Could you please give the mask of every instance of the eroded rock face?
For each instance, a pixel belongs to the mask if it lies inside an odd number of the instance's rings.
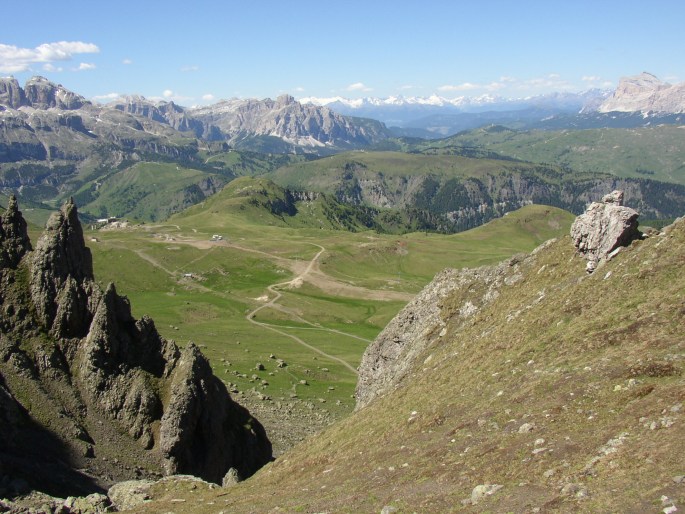
[[[623,191],[615,191],[604,196],[600,202],[593,202],[581,216],[577,217],[571,228],[571,235],[574,245],[580,254],[588,260],[587,271],[591,274],[599,263],[607,258],[617,247],[626,246],[641,235],[637,228],[639,213],[633,209],[623,206]]]
[[[466,323],[486,305],[497,299],[502,288],[512,286],[522,279],[520,268],[525,264],[530,266],[538,250],[555,241],[551,240],[542,245],[529,256],[516,256],[498,265],[477,268],[447,269],[442,271],[393,319],[367,348],[360,363],[356,394],[356,409],[364,407],[376,398],[384,395],[400,385],[409,372],[415,368],[417,359],[430,347],[447,334],[447,326],[450,320],[454,328]],[[450,307],[446,308],[445,302],[450,302]]]
[[[26,98],[23,90],[16,79],[12,77],[0,78],[0,105],[5,105],[13,109],[17,109],[26,104]]]
[[[83,97],[68,90],[61,85],[54,84],[44,77],[36,76],[27,81],[24,90],[26,99],[28,104],[37,109],[43,109],[54,108],[71,110],[79,108],[88,103]]]
[[[62,476],[83,467],[98,478],[61,480],[78,486],[75,491],[54,480],[47,471],[34,477],[33,487],[50,482],[51,494],[91,493],[112,481],[140,477],[140,471],[193,474],[219,484],[229,469],[235,468],[246,478],[271,459],[271,445],[261,425],[243,408],[232,401],[223,383],[213,375],[208,361],[193,343],[183,350],[160,336],[150,318],[133,319],[129,302],[111,284],[103,291],[94,280],[91,253],[85,245],[76,207],[71,200],[49,220],[45,232],[31,253],[25,224],[13,199],[0,221],[3,266],[0,270],[0,305],[3,315],[0,325],[0,372],[3,419],[14,420],[11,398],[22,403],[18,411],[28,414],[35,429],[24,434],[7,426],[0,433],[8,437],[0,445],[0,468],[8,451],[13,454],[10,471],[31,481],[34,467],[50,469],[41,459],[60,462]],[[59,443],[44,444],[52,450],[37,454],[30,446],[40,446],[46,439],[45,424]],[[115,455],[119,466],[102,465],[101,460],[112,461]],[[62,469],[67,461],[72,471]]]
[[[45,232],[38,242],[32,256],[30,289],[33,302],[40,320],[45,327],[54,327],[58,337],[82,337],[87,331],[91,317],[88,302],[89,296],[99,296],[93,290],[92,283],[93,279],[92,258],[90,251],[83,242],[83,234],[74,200],[69,200],[59,212],[53,214],[47,223]]]

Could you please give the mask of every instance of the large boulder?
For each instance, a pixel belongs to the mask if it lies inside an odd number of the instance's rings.
[[[600,262],[606,259],[615,250],[620,247],[629,245],[632,241],[642,236],[637,227],[639,213],[633,209],[623,205],[624,195],[622,191],[614,191],[602,198],[601,202],[593,202],[587,209],[585,213],[577,217],[572,226],[570,232],[574,245],[580,254],[588,260],[587,267],[588,273],[592,273]]]

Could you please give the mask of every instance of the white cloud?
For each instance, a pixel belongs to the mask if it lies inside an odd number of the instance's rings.
[[[83,62],[79,64],[78,68],[75,68],[74,71],[81,71],[92,70],[96,68],[96,65],[92,63],[83,63]]]
[[[122,96],[121,94],[112,92],[114,93],[110,93],[101,95],[97,95],[91,98],[94,100],[100,102],[106,102],[118,99]]]
[[[130,65],[134,63],[133,62],[131,59],[126,58],[122,60],[122,64],[126,65]]]
[[[438,90],[443,92],[466,91],[477,89],[481,89],[483,87],[474,83],[467,82],[457,85],[445,85],[438,87]]]
[[[42,66],[42,70],[49,72],[62,72],[64,68],[55,66],[51,63],[47,63]]]
[[[357,91],[361,91],[366,92],[372,91],[372,89],[361,82],[357,82],[357,83],[350,84],[345,90],[353,92]]]
[[[172,101],[178,104],[187,105],[192,104],[196,98],[183,96],[178,94],[171,89],[167,89],[163,91],[161,96],[147,96],[148,99],[154,101],[164,101],[168,102]]]
[[[190,66],[184,66],[180,68],[180,71],[183,72],[195,72],[200,70],[200,67],[196,65],[192,65]]]
[[[205,101],[211,101],[215,99],[215,96],[212,94],[208,94],[210,93],[203,95],[202,98]]]
[[[584,76],[580,79],[583,81],[588,82],[595,82],[601,80],[601,77],[597,76]]]
[[[543,77],[538,77],[519,82],[518,89],[522,91],[526,91],[531,94],[543,92],[558,91],[565,91],[574,89],[574,86],[561,78],[559,74],[550,74]]]
[[[295,88],[295,92],[296,92],[300,93],[305,91],[305,88],[301,87],[303,86],[299,86]]]
[[[99,49],[95,44],[82,42],[74,42],[60,41],[62,42],[46,43],[42,44],[33,49],[27,48],[22,48],[12,45],[0,44],[0,72],[5,73],[16,73],[26,71],[30,69],[31,65],[39,63],[44,63],[48,64],[57,61],[69,61],[73,59],[74,55],[89,53],[99,53]]]
[[[489,91],[497,91],[507,87],[507,84],[506,84],[502,82],[498,82],[494,81],[496,82],[491,82],[491,83],[484,86],[484,90],[485,89]]]

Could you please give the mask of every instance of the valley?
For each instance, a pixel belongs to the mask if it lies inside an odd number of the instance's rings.
[[[440,268],[491,263],[518,252],[527,251],[546,239],[566,232],[572,216],[550,207],[530,206],[481,228],[451,236],[423,233],[398,236],[373,233],[283,227],[266,221],[273,216],[264,211],[247,215],[242,211],[213,210],[227,199],[229,192],[221,192],[203,206],[171,218],[166,225],[139,224],[85,231],[93,255],[96,279],[104,286],[111,280],[131,302],[134,316],[150,315],[161,334],[183,345],[193,340],[209,358],[215,373],[226,383],[236,400],[249,407],[266,427],[277,454],[294,443],[353,411],[356,369],[364,349],[399,310]],[[213,235],[221,235],[222,240],[212,240]]]

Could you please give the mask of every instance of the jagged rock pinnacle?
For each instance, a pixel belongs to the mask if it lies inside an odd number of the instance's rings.
[[[13,195],[9,197],[8,207],[5,212],[0,217],[0,267],[16,267],[24,255],[32,249],[27,230],[27,225],[18,208],[17,198]]]
[[[39,316],[45,327],[51,327],[56,316],[60,297],[73,301],[77,301],[80,306],[72,305],[68,311],[72,313],[85,310],[83,302],[87,302],[87,295],[77,292],[83,289],[85,280],[93,281],[92,257],[90,251],[85,245],[82,229],[79,221],[77,207],[71,198],[64,205],[60,211],[53,214],[48,220],[45,232],[38,242],[32,257],[31,278],[31,294]],[[87,326],[83,326],[77,332],[87,331]]]
[[[5,261],[15,263],[30,247],[23,218],[13,197],[0,219],[3,266],[0,270],[0,293],[3,314],[0,319],[0,444],[0,463],[9,448],[19,456],[21,475],[33,487],[41,491],[47,484],[61,494],[72,494],[72,481],[68,481],[51,467],[56,461],[61,471],[78,474],[94,456],[120,454],[138,467],[172,473],[191,473],[219,484],[232,467],[246,478],[272,459],[271,445],[262,426],[242,407],[232,401],[223,382],[214,375],[210,365],[197,346],[190,344],[182,351],[174,342],[161,337],[150,318],[134,319],[127,297],[120,296],[112,283],[103,291],[93,279],[92,256],[85,244],[75,202],[71,198],[50,219],[34,251],[26,256],[20,267],[5,266]],[[1,416],[16,403],[18,411],[34,416],[37,422],[28,439],[21,437],[29,423]],[[97,477],[108,482],[114,474],[127,480],[135,476],[130,468],[113,465]],[[89,476],[74,487],[90,492],[97,484]],[[13,397],[13,387],[20,382],[22,395]],[[8,259],[6,248],[12,249],[12,259]],[[24,253],[16,251],[20,240]]]

